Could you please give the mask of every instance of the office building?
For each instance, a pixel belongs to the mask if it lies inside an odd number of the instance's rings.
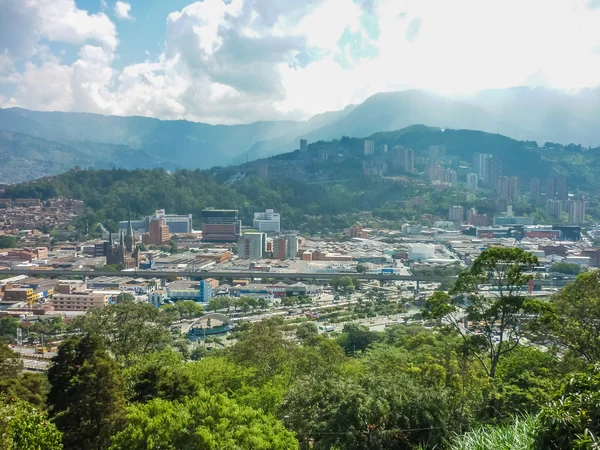
[[[375,145],[373,141],[369,140],[365,140],[364,143],[364,155],[366,156],[371,155],[373,154],[375,149]]]
[[[478,188],[478,181],[479,177],[478,177],[477,173],[472,172],[467,174],[467,187],[470,191],[475,192]]]
[[[535,203],[539,202],[541,198],[541,182],[539,178],[535,177],[531,179],[530,184],[530,200]]]
[[[203,223],[202,226],[202,240],[209,242],[236,242],[240,234],[241,224],[238,218],[238,210],[223,210],[211,208],[207,208],[202,211],[201,215]]]
[[[192,283],[184,281],[180,282],[176,282],[168,286],[167,287],[166,292],[168,299],[174,301],[189,300],[206,303],[212,299],[213,293],[213,289],[211,283],[206,280],[201,280],[197,282]]]
[[[581,200],[572,200],[568,202],[568,220],[570,225],[580,225],[585,222],[586,202]]]
[[[452,221],[458,224],[462,223],[464,220],[464,210],[463,206],[453,206],[449,208],[449,210],[448,217],[450,221]]]
[[[182,234],[189,234],[193,232],[192,223],[192,214],[184,215],[167,215],[169,214],[163,216],[164,222],[168,229],[171,234],[181,233]]]
[[[126,233],[130,225],[131,225],[133,232],[138,234],[142,234],[148,232],[148,226],[149,218],[147,217],[140,220],[131,220],[119,221],[119,232]]]
[[[248,232],[243,235],[238,242],[238,258],[243,259],[258,260],[264,257],[266,250],[266,234],[259,232]]]
[[[170,237],[169,228],[165,223],[164,218],[160,217],[150,219],[149,226],[149,232],[142,235],[142,242],[146,245],[163,246],[168,245],[170,241]]]
[[[275,213],[273,209],[268,209],[263,213],[254,213],[253,227],[261,232],[270,233],[280,233],[280,213]]]
[[[567,200],[568,198],[568,188],[567,181],[566,177],[560,176],[551,176],[546,181],[546,199]]]
[[[168,228],[170,233],[174,234],[179,233],[187,234],[192,233],[192,214],[183,215],[171,214],[165,214],[164,208],[156,211],[154,216],[148,216],[140,220],[120,221],[119,224],[119,231],[126,233],[130,225],[134,233],[139,234],[147,233],[149,230],[150,223],[153,219],[158,218],[164,219],[164,223]]]
[[[58,289],[60,292],[54,294],[51,303],[55,311],[85,311],[96,308],[100,308],[106,306],[110,300],[118,295],[118,292],[112,291],[95,291],[88,289],[75,290],[71,287],[66,291],[63,289]]]
[[[308,147],[308,143],[306,139],[300,139],[300,151],[302,152],[306,152]]]

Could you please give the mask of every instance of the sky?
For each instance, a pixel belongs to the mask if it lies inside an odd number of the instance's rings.
[[[246,123],[259,120],[304,119],[321,112],[340,109],[349,104],[359,103],[377,92],[411,89],[425,89],[448,95],[459,95],[486,89],[519,86],[543,86],[568,90],[600,85],[600,0],[205,0],[194,2],[187,0],[0,0],[0,108],[16,106],[31,109],[87,112],[191,120],[212,123]]]

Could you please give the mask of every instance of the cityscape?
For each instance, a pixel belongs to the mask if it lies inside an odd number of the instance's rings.
[[[79,0],[39,1],[0,0],[0,450],[596,450],[600,448],[600,131],[600,3],[596,0],[561,2],[400,2],[393,0],[313,0],[306,2],[231,0]]]

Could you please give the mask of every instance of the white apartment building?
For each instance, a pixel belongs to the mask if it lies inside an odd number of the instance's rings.
[[[242,236],[238,243],[238,257],[241,259],[257,260],[262,259],[266,250],[266,234],[261,232],[248,232]]]
[[[260,232],[269,233],[280,233],[280,213],[275,213],[273,209],[268,209],[263,213],[254,213],[253,227]]]

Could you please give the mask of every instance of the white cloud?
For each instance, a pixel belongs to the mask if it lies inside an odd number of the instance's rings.
[[[3,14],[0,25],[0,82],[14,85],[16,91],[2,103],[40,109],[57,109],[189,119],[218,123],[228,123],[277,118],[299,118],[359,102],[376,92],[412,88],[423,88],[450,94],[530,83],[562,88],[593,86],[600,81],[600,8],[589,8],[590,0],[506,0],[502,2],[415,0],[202,0],[166,16],[166,35],[159,57],[142,62],[132,62],[121,70],[113,69],[118,43],[116,27],[104,13],[93,14],[77,8],[73,0],[0,0]],[[76,62],[67,65],[40,43],[42,39],[68,42],[81,46]],[[116,2],[114,11],[118,18],[132,17],[129,3]],[[16,72],[14,61],[34,55],[36,61],[28,60],[21,72]]]
[[[117,1],[114,6],[114,12],[117,18],[125,20],[134,20],[134,19],[130,14],[131,8],[131,4],[121,1]]]

